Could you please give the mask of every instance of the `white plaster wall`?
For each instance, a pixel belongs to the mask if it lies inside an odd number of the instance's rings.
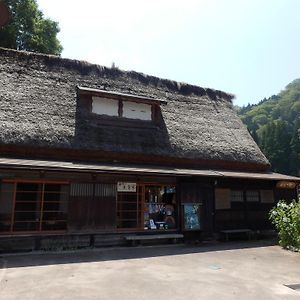
[[[112,116],[118,116],[119,102],[118,100],[109,99],[105,98],[96,97],[92,97],[92,112],[98,114]]]
[[[123,101],[123,117],[133,119],[147,120],[151,120],[151,105],[146,104],[127,101]]]

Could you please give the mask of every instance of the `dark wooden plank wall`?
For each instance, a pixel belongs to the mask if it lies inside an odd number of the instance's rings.
[[[231,203],[231,208],[218,210],[215,211],[215,230],[218,231],[225,229],[232,229],[249,228],[255,230],[261,230],[274,228],[269,220],[269,212],[276,204],[280,199],[284,199],[288,201],[296,198],[296,190],[290,190],[276,189],[276,181],[264,181],[229,179],[219,180],[217,187],[234,189],[244,191],[244,197],[247,190],[274,190],[274,203],[248,202],[246,201],[245,196],[243,203]]]
[[[275,198],[277,201],[282,200],[288,201],[288,202],[293,200],[295,199],[296,201],[297,197],[297,188],[293,189],[276,189],[275,192]]]
[[[216,210],[215,215],[215,227],[216,231],[227,229],[238,229],[247,228],[255,230],[264,229],[268,229],[272,228],[268,215],[274,204],[264,203],[266,204],[258,203],[258,208],[246,208],[246,206],[243,202],[241,208],[231,208],[227,210]]]
[[[201,230],[203,234],[208,236],[212,234],[214,229],[213,226],[214,197],[214,192],[213,185],[208,183],[194,182],[182,182],[180,185],[180,196],[181,204],[188,203],[201,203],[201,214],[200,218],[201,226]],[[181,208],[182,210],[182,205]]]
[[[249,180],[227,179],[218,180],[206,178],[188,178],[178,180],[178,195],[180,195],[180,201],[194,203],[202,201],[203,205],[203,228],[209,232],[215,226],[214,230],[217,231],[227,228],[236,228],[249,227],[255,229],[270,228],[270,223],[268,220],[268,212],[276,204],[264,203],[258,205],[235,207],[229,210],[216,210],[214,216],[212,216],[214,205],[214,187],[218,187],[247,190],[248,189],[271,189],[275,191],[275,202],[281,199],[291,200],[297,198],[296,190],[280,190],[275,188],[276,182],[272,181],[261,181]],[[68,231],[72,232],[77,231],[109,230],[113,231],[116,227],[116,198],[113,196],[98,196],[94,195],[94,186],[92,195],[86,196],[71,196],[69,200],[68,225]],[[115,184],[118,180],[122,181],[145,182],[176,182],[175,178],[148,176],[105,174],[65,172],[46,171],[12,170],[5,169],[0,171],[8,178],[33,179],[43,178],[44,179],[66,180],[70,182],[85,182],[94,184],[101,182]]]
[[[68,231],[77,231],[110,230],[116,229],[116,184],[83,183],[72,183],[71,188],[69,202]]]

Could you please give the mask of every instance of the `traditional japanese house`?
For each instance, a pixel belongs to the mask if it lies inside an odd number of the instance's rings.
[[[54,245],[78,246],[122,244],[133,237],[157,236],[174,237],[182,235],[197,239],[210,236],[223,230],[238,229],[262,230],[270,227],[268,212],[277,200],[283,198],[289,200],[297,197],[296,186],[300,178],[273,173],[268,161],[251,137],[232,107],[232,95],[221,91],[176,82],[134,72],[127,72],[114,68],[107,68],[79,61],[0,48],[0,251],[27,249],[50,248]]]

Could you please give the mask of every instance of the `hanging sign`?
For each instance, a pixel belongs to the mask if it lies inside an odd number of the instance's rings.
[[[285,181],[278,181],[276,185],[276,188],[281,189],[294,189],[296,187],[296,183],[295,182]]]
[[[120,192],[136,192],[136,183],[126,182],[118,182],[117,185],[117,191]]]

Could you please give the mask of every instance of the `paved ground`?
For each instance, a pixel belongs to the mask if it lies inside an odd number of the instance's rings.
[[[63,253],[18,255],[0,256],[0,300],[20,299],[25,300],[32,299],[100,299],[120,300],[132,299],[171,300],[182,299],[257,299],[300,299],[300,292],[284,286],[291,284],[300,284],[300,254],[283,250],[279,247],[270,245],[266,242],[254,242],[237,243],[231,242],[211,245],[189,246],[180,245],[92,250]]]

